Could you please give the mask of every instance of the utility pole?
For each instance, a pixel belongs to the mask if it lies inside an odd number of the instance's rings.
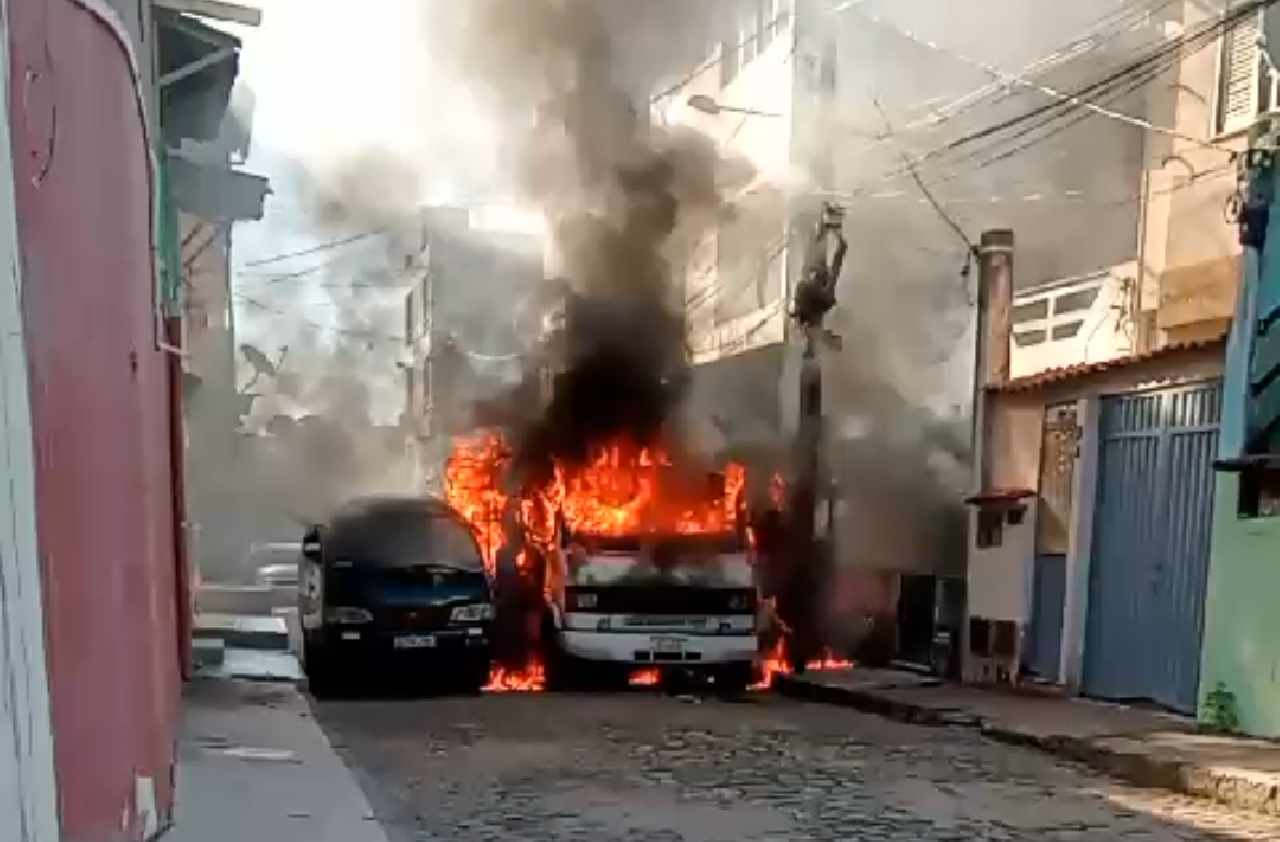
[[[825,583],[827,553],[820,544],[815,523],[825,476],[822,466],[823,418],[823,377],[822,352],[826,346],[838,346],[839,339],[825,329],[825,318],[836,304],[836,289],[849,244],[843,234],[844,208],[828,202],[824,206],[805,260],[804,275],[796,287],[791,315],[805,337],[799,380],[799,413],[795,443],[795,472],[790,504],[791,553],[785,587],[779,606],[782,621],[790,628],[786,655],[792,670],[802,673],[808,660],[818,655],[821,642],[821,603],[817,596]]]

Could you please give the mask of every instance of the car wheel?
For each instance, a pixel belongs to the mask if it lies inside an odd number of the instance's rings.
[[[343,677],[341,671],[341,662],[308,636],[303,641],[303,670],[311,695],[318,699],[331,698],[339,694],[343,685]]]
[[[491,664],[489,659],[485,658],[468,666],[466,672],[465,686],[468,691],[475,693],[481,693],[489,683],[491,672]]]

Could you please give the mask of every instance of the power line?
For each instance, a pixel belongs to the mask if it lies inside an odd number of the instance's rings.
[[[969,258],[966,259],[965,267],[966,271],[970,265],[969,259],[978,252],[977,247],[953,217],[947,212],[927,186],[916,168],[912,167],[910,171],[910,175],[921,193],[936,213],[953,232],[967,247]],[[887,131],[892,135],[893,127],[887,113],[878,99],[873,96],[873,101],[881,115]],[[910,156],[904,150],[903,157],[909,164]]]
[[[1065,45],[1021,68],[1018,75],[1025,78],[1034,74],[1041,74],[1073,60],[1079,60],[1136,27],[1144,17],[1159,12],[1181,0],[1158,0],[1152,8],[1129,7],[1096,20],[1093,28]],[[898,134],[939,125],[946,120],[972,109],[991,95],[1009,87],[1006,82],[996,80],[956,97],[935,110],[928,116],[899,127]],[[856,153],[863,154],[890,139],[882,135]],[[853,3],[843,3],[838,7],[828,11],[832,14],[839,14],[851,7]]]
[[[1234,8],[1223,17],[1207,22],[1095,81],[1074,92],[1076,99],[1100,95],[1109,97],[1108,101],[1124,95],[1148,83],[1171,65],[1182,59],[1187,48],[1194,53],[1214,43],[1220,31],[1272,4],[1277,0],[1254,0]],[[864,196],[869,188],[910,174],[911,169],[980,141],[996,137],[1002,132],[1030,123],[1031,125],[1007,139],[1015,139],[1044,128],[1076,109],[1072,104],[1055,101],[967,134],[911,159],[910,166],[905,165],[846,195],[850,198]],[[988,159],[973,169],[980,169],[1007,158],[1032,146],[1092,115],[1087,112],[1080,117],[1070,121],[1006,152]],[[969,154],[957,164],[978,157],[979,152]],[[945,182],[959,177],[964,173],[953,173]]]
[[[310,319],[295,312],[289,312],[270,305],[239,292],[233,291],[233,297],[255,309],[292,320],[304,326],[314,330],[348,336],[367,343],[382,342],[403,346],[407,343],[405,337],[374,330],[357,329],[325,324]]]
[[[389,233],[394,230],[395,225],[389,225],[372,230],[333,240],[323,242],[314,246],[245,262],[238,267],[239,269],[252,268],[278,263],[327,251]],[[407,216],[406,220],[412,218]]]
[[[927,49],[956,59],[980,70],[1007,84],[1014,84],[1037,91],[1056,100],[1076,106],[1110,119],[1193,143],[1207,149],[1224,152],[1230,151],[1215,143],[1180,132],[1097,104],[1008,72],[988,63],[947,48],[897,25],[883,17],[872,12],[863,12],[867,19]]]

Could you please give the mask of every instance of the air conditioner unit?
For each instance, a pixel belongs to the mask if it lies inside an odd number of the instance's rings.
[[[1249,149],[1254,150],[1265,150],[1274,151],[1280,148],[1280,110],[1272,110],[1258,115],[1251,126],[1249,133]]]

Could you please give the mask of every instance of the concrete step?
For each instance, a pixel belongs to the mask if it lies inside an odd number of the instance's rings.
[[[285,652],[232,648],[226,648],[223,661],[215,665],[209,665],[198,670],[201,676],[207,678],[220,678],[262,682],[277,682],[294,683],[302,680],[302,671],[297,658],[290,653]]]
[[[291,647],[289,623],[284,616],[253,616],[198,612],[194,618],[193,631],[193,641],[220,640],[226,647],[264,651],[288,652]]]
[[[297,605],[297,589],[276,587],[212,584],[204,583],[196,591],[196,606],[199,611],[218,614],[268,616],[279,609]]]
[[[220,639],[195,639],[192,643],[192,656],[195,669],[202,670],[221,667],[225,660],[226,648],[225,643]]]

